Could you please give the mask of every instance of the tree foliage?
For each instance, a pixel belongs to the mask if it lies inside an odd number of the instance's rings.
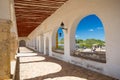
[[[76,44],[79,44],[79,47],[84,48],[93,48],[91,47],[95,45],[99,47],[105,46],[105,42],[101,40],[95,39],[87,39],[85,40],[79,39],[74,40],[76,41]]]
[[[64,44],[64,38],[63,38],[59,41],[57,42],[60,44]]]

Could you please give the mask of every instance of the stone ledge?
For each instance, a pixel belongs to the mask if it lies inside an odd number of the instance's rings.
[[[83,52],[75,51],[71,51],[73,52],[69,55],[76,57],[81,58],[88,60],[90,60],[102,63],[106,63],[106,54],[100,54],[96,52],[92,53],[88,52]]]
[[[15,75],[16,67],[16,60],[12,60],[14,61],[11,61],[11,78],[13,79]]]
[[[0,18],[0,23],[4,23],[7,24],[5,23],[10,24],[13,22],[11,20],[1,19]]]
[[[63,50],[55,49],[51,51],[53,51],[53,52],[57,53],[64,54],[64,51]]]

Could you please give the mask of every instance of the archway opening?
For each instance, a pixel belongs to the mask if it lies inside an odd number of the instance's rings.
[[[75,35],[75,51],[70,55],[74,56],[87,59],[92,60],[99,62],[106,62],[106,57],[105,53],[106,55],[105,40],[105,34],[103,25],[101,21],[97,16],[93,14],[94,15],[89,15],[83,18],[79,23],[76,28]]]
[[[62,29],[60,28],[59,28],[56,34],[56,48],[60,50],[64,50],[64,34]]]
[[[64,54],[64,33],[62,29],[62,28],[59,27],[54,33],[53,36],[53,42],[54,40],[53,44],[52,51],[58,53]]]
[[[26,43],[25,40],[20,40],[19,43],[19,47],[26,47]]]

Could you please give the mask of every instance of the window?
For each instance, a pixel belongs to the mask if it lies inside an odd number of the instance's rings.
[[[95,15],[91,15],[84,17],[79,23],[76,29],[75,36],[76,48],[75,52],[72,53],[72,56],[82,57],[83,58],[96,61],[101,62],[106,62],[106,58],[105,53],[106,53],[105,44],[105,34],[103,25],[99,18]]]
[[[57,44],[56,42],[56,48],[62,50],[64,50],[64,34],[62,29],[60,28],[59,28],[56,35],[56,40]]]
[[[54,53],[55,52],[64,54],[64,33],[62,29],[63,28],[59,28],[56,33],[56,45],[55,46],[57,47],[53,48]]]

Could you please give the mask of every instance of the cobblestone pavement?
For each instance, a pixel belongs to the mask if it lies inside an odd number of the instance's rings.
[[[107,76],[94,72],[78,66],[73,65],[69,63],[67,63],[63,61],[57,60],[57,59],[46,56],[39,53],[37,53],[31,50],[24,47],[21,47],[20,49],[20,53],[18,55],[20,60],[19,64],[20,62],[20,80],[117,80],[112,78],[111,78]]]

